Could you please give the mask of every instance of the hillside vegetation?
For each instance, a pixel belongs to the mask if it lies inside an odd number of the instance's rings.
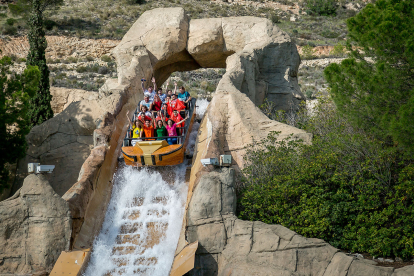
[[[329,87],[329,95],[318,99],[318,103],[312,111],[304,109],[298,113],[274,112],[269,104],[262,107],[270,117],[306,130],[314,135],[312,145],[304,145],[299,141],[277,141],[277,133],[270,136],[261,146],[253,145],[246,159],[249,163],[244,172],[246,177],[239,191],[239,209],[241,218],[281,224],[307,237],[322,238],[336,247],[353,252],[367,252],[373,256],[399,257],[410,261],[414,255],[414,144],[413,136],[414,98],[414,16],[414,2],[401,0],[379,0],[374,4],[370,4],[356,16],[348,20],[349,38],[347,47],[351,56],[338,64],[331,64],[323,71]]]
[[[323,7],[324,3],[330,3],[334,8],[328,12],[330,16],[323,16],[318,12],[313,12],[305,2],[284,0],[278,1],[250,1],[242,4],[203,0],[199,1],[189,0],[166,0],[156,1],[150,0],[146,1],[140,0],[88,0],[84,1],[76,0],[67,0],[57,9],[45,11],[45,25],[48,35],[64,35],[88,38],[104,38],[121,39],[140,15],[148,10],[161,7],[183,7],[191,18],[225,17],[234,16],[254,16],[268,18],[296,39],[299,45],[334,45],[343,40],[346,34],[345,27],[345,19],[355,15],[357,8],[364,6],[364,1],[350,1],[351,6],[347,5],[345,1],[325,0],[321,1],[307,0],[314,6]],[[26,14],[14,6],[10,9],[7,5],[1,5],[0,10],[0,27],[3,35],[23,35],[27,29]]]

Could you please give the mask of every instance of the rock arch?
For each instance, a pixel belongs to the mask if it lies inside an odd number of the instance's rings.
[[[300,58],[295,45],[287,34],[274,25],[267,19],[252,17],[242,17],[189,20],[183,8],[171,8],[169,9],[156,9],[146,12],[137,20],[112,53],[117,62],[118,78],[118,85],[127,85],[139,90],[141,77],[149,78],[153,75],[160,86],[174,71],[187,71],[202,68],[226,68],[227,72],[218,86],[218,90],[228,90],[229,85],[247,95],[257,105],[261,105],[266,97],[275,103],[277,108],[286,110],[296,105],[304,99],[297,82],[297,74]]]

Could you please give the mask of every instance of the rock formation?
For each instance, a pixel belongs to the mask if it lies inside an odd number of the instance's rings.
[[[265,98],[274,102],[277,108],[287,110],[295,106],[304,99],[297,82],[297,72],[300,60],[296,47],[288,35],[266,19],[250,17],[204,19],[189,20],[182,8],[172,8],[168,9],[156,9],[146,12],[137,20],[118,45],[112,52],[116,59],[119,78],[119,84],[129,84],[139,88],[141,76],[148,79],[152,76],[156,77],[158,84],[162,84],[173,71],[185,71],[203,68],[221,67],[227,70],[226,76],[231,79],[238,90],[246,94],[257,105],[262,104]],[[156,22],[151,18],[160,18]]]
[[[88,56],[97,57],[107,54],[117,45],[119,41],[106,39],[82,39],[72,36],[46,36],[48,46],[46,50],[46,58],[57,59],[66,58],[70,56],[75,57],[84,57]],[[13,55],[20,58],[26,58],[29,50],[29,45],[27,36],[20,37],[0,38],[0,49],[2,49],[0,56],[7,55]]]
[[[53,89],[54,93],[60,100],[55,101],[55,108],[58,110],[67,106],[63,111],[51,119],[38,126],[34,127],[26,137],[28,144],[28,148],[26,157],[19,161],[16,179],[12,189],[12,193],[16,192],[21,186],[24,178],[27,174],[27,163],[32,162],[37,162],[43,164],[56,165],[54,172],[47,176],[54,190],[61,196],[73,186],[77,181],[80,170],[83,164],[90,154],[94,144],[94,134],[96,129],[107,127],[108,123],[108,117],[114,117],[108,114],[116,114],[119,110],[122,103],[122,95],[114,93],[109,96],[103,93],[71,90],[68,94],[64,95],[67,90],[59,91],[59,89]]]
[[[57,194],[56,194],[44,175],[30,175],[25,178],[22,188],[17,191],[12,197],[0,203],[0,274],[23,274],[32,272],[50,271],[62,251],[69,249],[69,242],[71,234],[71,215],[69,209],[68,203]]]
[[[54,113],[56,115],[64,110],[73,102],[82,101],[82,100],[95,101],[99,99],[99,93],[95,92],[78,89],[71,89],[59,87],[50,87],[50,91],[52,98],[51,106]]]
[[[409,266],[394,270],[392,267],[377,267],[375,261],[357,259],[346,255],[322,240],[318,239],[306,238],[280,225],[271,225],[256,221],[242,221],[235,216],[236,206],[236,198],[234,188],[234,170],[230,168],[225,168],[204,174],[200,179],[194,191],[187,214],[187,238],[190,243],[198,240],[199,247],[196,253],[195,267],[189,275],[235,275],[239,276],[248,275],[276,275],[291,276],[310,275],[333,276],[345,275],[352,276],[405,276],[414,275],[414,266]]]

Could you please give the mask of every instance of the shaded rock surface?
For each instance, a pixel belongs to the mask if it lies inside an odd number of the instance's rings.
[[[271,225],[260,222],[244,221],[239,219],[235,216],[236,204],[236,198],[234,190],[234,170],[229,167],[203,174],[194,191],[187,213],[187,239],[190,243],[198,240],[199,247],[196,253],[196,265],[189,275],[270,275],[296,276],[303,275],[342,276],[364,275],[377,276],[387,276],[414,275],[414,266],[409,266],[394,270],[394,268],[375,266],[375,262],[355,258],[346,255],[322,240],[304,237],[280,225]]]
[[[46,176],[55,191],[61,196],[73,186],[77,181],[80,169],[87,158],[90,154],[94,144],[94,132],[97,128],[104,127],[105,120],[109,115],[117,112],[121,105],[122,95],[118,94],[105,95],[104,93],[93,92],[89,92],[81,90],[72,90],[60,89],[54,89],[55,96],[61,99],[55,101],[57,110],[65,108],[64,110],[51,119],[38,126],[34,127],[26,137],[28,144],[27,156],[19,161],[17,171],[16,178],[12,190],[12,195],[21,187],[23,180],[27,175],[27,163],[31,162],[35,162],[47,165],[56,165],[55,169],[52,174]]]
[[[71,216],[68,203],[59,196],[52,188],[44,175],[30,175],[25,178],[22,188],[18,190],[16,194],[7,200],[0,202],[0,274],[21,274],[39,271],[50,271],[62,251],[69,249],[69,243],[71,232]]]

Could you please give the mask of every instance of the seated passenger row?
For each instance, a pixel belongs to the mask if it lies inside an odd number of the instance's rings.
[[[158,93],[155,92],[156,88],[155,78],[152,78],[153,86],[149,86],[147,91],[144,87],[145,79],[141,79],[141,84],[144,94],[144,100],[139,103],[139,111],[129,122],[132,133],[133,140],[131,142],[134,147],[137,141],[148,140],[156,140],[148,138],[155,138],[158,140],[166,140],[171,145],[176,144],[184,133],[185,122],[188,118],[188,112],[185,110],[190,108],[191,100],[190,94],[182,87],[179,89],[180,93],[176,95],[177,87],[176,81],[175,84],[174,94],[171,90],[168,90],[167,94],[163,94],[162,88],[158,88]],[[127,115],[129,119],[129,111]],[[167,88],[169,84],[167,81]]]
[[[143,114],[135,116],[135,121],[129,121],[130,126],[132,130],[132,138],[137,140],[132,140],[133,147],[138,141],[142,141],[142,138],[158,138],[156,139],[144,139],[148,141],[155,140],[166,140],[169,145],[176,144],[180,135],[184,135],[184,122],[189,118],[188,113],[184,120],[179,114],[177,110],[173,110],[173,116],[166,121],[166,117],[162,113],[158,113],[156,118],[147,116]],[[127,112],[127,116],[129,119],[129,112]],[[146,108],[144,105],[144,110]],[[177,134],[177,130],[179,131]]]
[[[157,111],[161,110],[163,104],[171,105],[173,109],[181,110],[185,108],[189,108],[189,106],[191,99],[189,92],[187,92],[183,86],[179,88],[179,92],[177,95],[177,82],[174,83],[175,87],[174,92],[168,89],[167,94],[163,94],[162,88],[157,88],[156,82],[154,76],[152,79],[153,86],[149,86],[146,90],[144,86],[145,79],[141,79],[141,84],[142,90],[144,94],[144,100],[140,102],[140,109],[144,104],[150,110]],[[166,87],[168,88],[169,83],[168,81]]]

